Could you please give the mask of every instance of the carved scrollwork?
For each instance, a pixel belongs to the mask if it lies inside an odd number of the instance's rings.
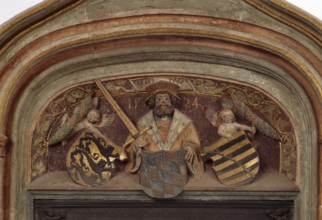
[[[228,87],[226,91],[230,96],[234,100],[238,100],[238,102],[243,103],[255,110],[265,119],[266,123],[262,123],[263,133],[267,132],[267,122],[274,130],[270,129],[269,135],[267,135],[279,140],[280,140],[281,153],[280,158],[280,171],[285,174],[290,180],[294,181],[296,177],[296,152],[295,148],[296,148],[295,138],[290,131],[291,131],[290,125],[287,121],[285,117],[282,113],[283,112],[279,106],[271,100],[267,99],[261,94],[248,88]],[[226,103],[226,105],[233,105],[233,103]],[[246,109],[244,107],[240,109]]]
[[[293,168],[296,167],[296,151],[295,138],[293,134],[287,133],[288,134],[283,134],[281,138],[281,153],[280,170],[281,172],[286,174],[286,175],[289,179],[294,180],[296,176],[296,170]]]
[[[31,170],[32,178],[36,178],[46,172],[47,168],[46,162],[45,164],[43,159],[47,158],[48,152],[48,146],[56,143],[57,137],[59,134],[52,132],[61,122],[63,115],[67,113],[76,106],[85,101],[82,101],[92,93],[91,87],[85,86],[71,89],[67,91],[52,101],[44,111],[36,125],[32,141],[32,147]],[[79,120],[84,116],[80,115],[77,120]],[[86,111],[82,114],[85,115]]]
[[[191,81],[191,85],[193,86],[194,91],[198,92],[199,93],[206,94],[214,96],[218,96],[222,94],[224,88],[221,86],[220,85],[220,84],[210,80],[202,79],[194,79]]]

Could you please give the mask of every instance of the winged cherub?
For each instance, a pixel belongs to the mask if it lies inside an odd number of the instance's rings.
[[[220,136],[229,140],[236,133],[241,130],[246,131],[253,133],[257,132],[256,131],[255,125],[251,127],[246,125],[240,124],[235,121],[235,116],[231,109],[223,109],[218,115],[214,108],[210,107],[205,110],[205,115],[209,122],[215,127],[217,127],[218,119],[219,118],[221,119],[221,123],[219,125],[218,129],[218,133]]]
[[[90,132],[104,139],[108,139],[100,130],[100,128],[111,125],[115,119],[115,115],[108,112],[103,114],[97,109],[98,104],[98,100],[95,96],[92,101],[90,109],[86,111],[83,109],[85,105],[81,105],[76,107],[73,112],[71,118],[67,113],[63,116],[60,127],[61,132],[58,132],[59,139],[63,140],[62,143],[64,146],[66,143],[66,139],[81,130],[86,129]],[[59,134],[63,132],[65,134]]]
[[[95,109],[90,109],[85,118],[76,124],[70,134],[71,135],[81,130],[86,129],[95,134],[103,138],[107,138],[100,132],[99,128],[110,125],[114,121],[115,117],[112,113],[112,115],[109,115],[106,113],[101,116],[99,110]]]
[[[219,115],[222,121],[218,129],[218,134],[222,137],[229,139],[240,130],[247,131],[254,133],[256,132],[256,128],[254,126],[250,127],[245,125],[240,124],[236,122],[235,121],[235,117],[233,112],[229,109],[225,109],[221,111]]]

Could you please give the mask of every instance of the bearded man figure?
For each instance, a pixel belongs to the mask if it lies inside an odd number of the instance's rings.
[[[180,106],[180,99],[177,94],[179,90],[179,86],[168,82],[158,82],[147,87],[146,90],[149,95],[145,103],[152,109],[147,113],[138,121],[137,127],[140,131],[150,127],[147,132],[136,139],[131,146],[129,152],[130,158],[126,171],[133,172],[140,170],[140,183],[147,194],[153,197],[162,198],[169,198],[175,196],[181,192],[187,181],[188,169],[191,176],[199,177],[203,171],[203,163],[200,156],[200,143],[197,131],[191,119],[176,108]]]

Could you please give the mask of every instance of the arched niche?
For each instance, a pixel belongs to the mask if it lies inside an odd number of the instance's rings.
[[[69,24],[54,31],[46,33],[45,29],[39,28],[39,37],[32,41],[26,36],[26,45],[21,44],[11,49],[12,55],[8,61],[4,59],[2,71],[2,82],[7,84],[2,93],[2,130],[10,139],[7,150],[4,170],[11,174],[5,177],[4,185],[9,190],[3,192],[5,216],[11,219],[27,219],[33,217],[33,205],[36,200],[57,199],[91,199],[141,201],[150,200],[137,188],[106,190],[102,189],[90,189],[79,187],[72,182],[66,187],[62,186],[55,189],[51,183],[35,185],[32,180],[32,138],[39,119],[48,105],[58,96],[76,87],[89,84],[96,79],[101,79],[105,82],[110,81],[151,77],[170,77],[179,76],[183,78],[209,80],[213,82],[221,82],[257,91],[279,107],[290,124],[294,138],[295,167],[292,172],[291,187],[274,190],[268,185],[267,190],[252,190],[252,186],[246,189],[236,188],[231,192],[225,192],[225,187],[218,189],[210,184],[210,188],[204,189],[193,186],[184,191],[179,200],[204,200],[208,201],[227,200],[274,200],[278,201],[289,200],[294,202],[295,206],[293,215],[295,219],[315,219],[317,215],[317,149],[319,111],[319,78],[317,72],[321,63],[315,54],[315,44],[306,42],[302,44],[297,40],[290,38],[287,34],[249,23],[253,18],[245,22],[209,16],[201,16],[200,12],[193,15],[176,14],[173,10],[171,14],[139,15],[131,16],[125,15],[112,19],[93,20],[75,25]],[[75,14],[90,5],[85,4],[74,10]],[[245,3],[240,4],[246,11],[251,9]],[[254,11],[254,16],[263,17]],[[62,16],[60,22],[68,17]],[[277,167],[281,168],[282,160]]]

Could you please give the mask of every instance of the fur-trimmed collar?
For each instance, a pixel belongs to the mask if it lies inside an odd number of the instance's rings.
[[[160,150],[170,150],[171,147],[174,143],[176,139],[180,134],[182,131],[191,121],[188,117],[179,111],[179,110],[175,109],[170,128],[167,142],[163,142],[160,136],[155,120],[153,116],[153,112],[152,110],[150,111],[140,119],[138,123],[140,126],[147,127],[151,126],[152,128],[148,131],[147,132],[152,138],[155,143],[159,146]]]

